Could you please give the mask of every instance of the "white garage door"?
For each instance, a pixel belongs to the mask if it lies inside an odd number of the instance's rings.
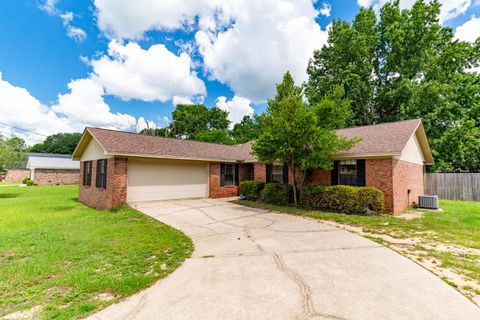
[[[199,162],[189,161],[166,160],[146,159],[139,160],[130,158],[128,161],[128,177],[127,202],[162,200],[188,198],[207,197],[208,164]]]

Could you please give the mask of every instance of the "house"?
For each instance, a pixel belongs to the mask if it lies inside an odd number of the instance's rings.
[[[18,182],[26,178],[33,180],[37,185],[53,185],[78,184],[80,175],[79,171],[80,165],[79,161],[75,161],[71,159],[71,155],[35,153],[27,153],[25,156],[26,160],[17,168],[12,168],[7,171],[6,180]]]
[[[87,205],[100,209],[110,209],[127,202],[148,201],[170,199],[210,197],[214,198],[234,196],[238,195],[239,182],[249,180],[291,182],[291,170],[283,165],[259,163],[251,153],[251,144],[225,145],[178,139],[153,136],[95,128],[86,128],[73,155],[73,160],[79,160],[81,164],[81,180],[79,192],[79,200]],[[333,171],[317,170],[309,173],[306,183],[330,185],[341,184],[376,187],[384,192],[386,210],[392,213],[398,213],[417,200],[424,191],[423,177],[426,165],[433,164],[432,156],[421,120],[396,122],[337,130],[339,135],[349,138],[359,137],[363,139],[352,149],[339,154],[335,160]]]

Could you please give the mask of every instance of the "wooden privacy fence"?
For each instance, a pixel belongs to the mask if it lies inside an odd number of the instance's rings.
[[[457,200],[480,201],[480,173],[427,173],[425,176],[425,193],[431,195],[437,195],[441,198],[446,199]]]

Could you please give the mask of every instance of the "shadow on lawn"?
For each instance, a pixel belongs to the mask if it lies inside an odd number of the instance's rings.
[[[5,194],[0,193],[0,199],[5,199],[16,198],[20,196],[20,194],[18,193],[3,193]]]

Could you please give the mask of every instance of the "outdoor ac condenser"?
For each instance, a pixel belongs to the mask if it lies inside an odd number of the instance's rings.
[[[419,196],[419,206],[420,208],[429,209],[433,209],[437,210],[438,208],[438,196],[434,195],[423,195]]]

